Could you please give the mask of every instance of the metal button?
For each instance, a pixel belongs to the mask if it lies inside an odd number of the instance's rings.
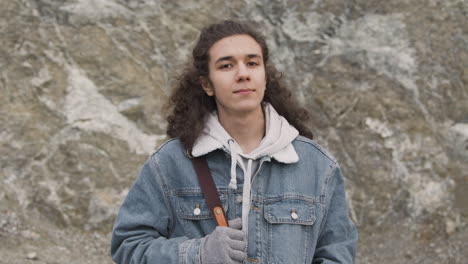
[[[298,213],[297,215],[296,210],[292,210],[291,217],[291,218],[295,220],[298,219]]]
[[[197,216],[201,214],[201,211],[199,207],[201,206],[198,204],[196,204],[196,208],[194,210],[194,215],[198,215]]]
[[[222,210],[218,208],[218,209],[215,210],[215,212],[218,216],[219,215],[223,212],[220,211]]]

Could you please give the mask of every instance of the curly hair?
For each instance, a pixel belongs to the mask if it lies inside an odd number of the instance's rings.
[[[203,130],[207,115],[216,109],[216,104],[214,98],[207,95],[203,89],[200,82],[201,78],[209,78],[209,50],[216,42],[224,38],[235,35],[248,35],[254,39],[261,47],[263,56],[267,80],[265,93],[263,101],[268,102],[273,106],[278,113],[282,116],[304,136],[313,139],[313,134],[306,124],[310,117],[310,113],[304,108],[299,105],[292,93],[281,81],[282,74],[276,70],[274,66],[269,64],[269,51],[263,36],[258,33],[249,26],[245,24],[232,21],[224,21],[220,23],[210,25],[202,30],[197,43],[192,53],[193,62],[184,71],[179,78],[174,91],[168,101],[169,113],[167,120],[168,124],[167,131],[167,135],[171,137],[179,137],[184,146],[187,150],[191,150],[196,140]]]

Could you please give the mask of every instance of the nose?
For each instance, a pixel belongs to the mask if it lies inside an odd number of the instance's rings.
[[[247,65],[240,63],[238,68],[237,77],[237,81],[243,81],[250,80],[250,74],[248,70]]]

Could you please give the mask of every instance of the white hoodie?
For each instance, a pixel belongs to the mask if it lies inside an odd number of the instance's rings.
[[[205,125],[202,135],[197,138],[191,153],[195,158],[204,155],[217,149],[227,149],[231,155],[231,169],[230,173],[231,179],[229,186],[232,189],[237,189],[237,184],[236,165],[238,164],[242,169],[244,173],[244,179],[242,209],[242,229],[247,235],[248,229],[248,219],[251,203],[251,178],[256,173],[252,169],[252,163],[265,156],[269,156],[282,163],[293,163],[298,162],[299,158],[291,142],[299,135],[297,130],[287,122],[285,118],[279,115],[269,102],[264,104],[265,122],[265,135],[258,147],[249,153],[243,153],[240,147],[232,138],[220,123],[216,111],[210,114]],[[244,164],[243,157],[246,161]]]

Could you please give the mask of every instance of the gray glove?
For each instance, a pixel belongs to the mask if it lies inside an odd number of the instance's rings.
[[[242,263],[246,257],[246,248],[247,244],[244,232],[240,230],[242,226],[240,217],[229,221],[229,227],[223,227],[217,226],[215,230],[210,234],[202,238],[200,247],[201,263],[204,264],[221,264]]]

